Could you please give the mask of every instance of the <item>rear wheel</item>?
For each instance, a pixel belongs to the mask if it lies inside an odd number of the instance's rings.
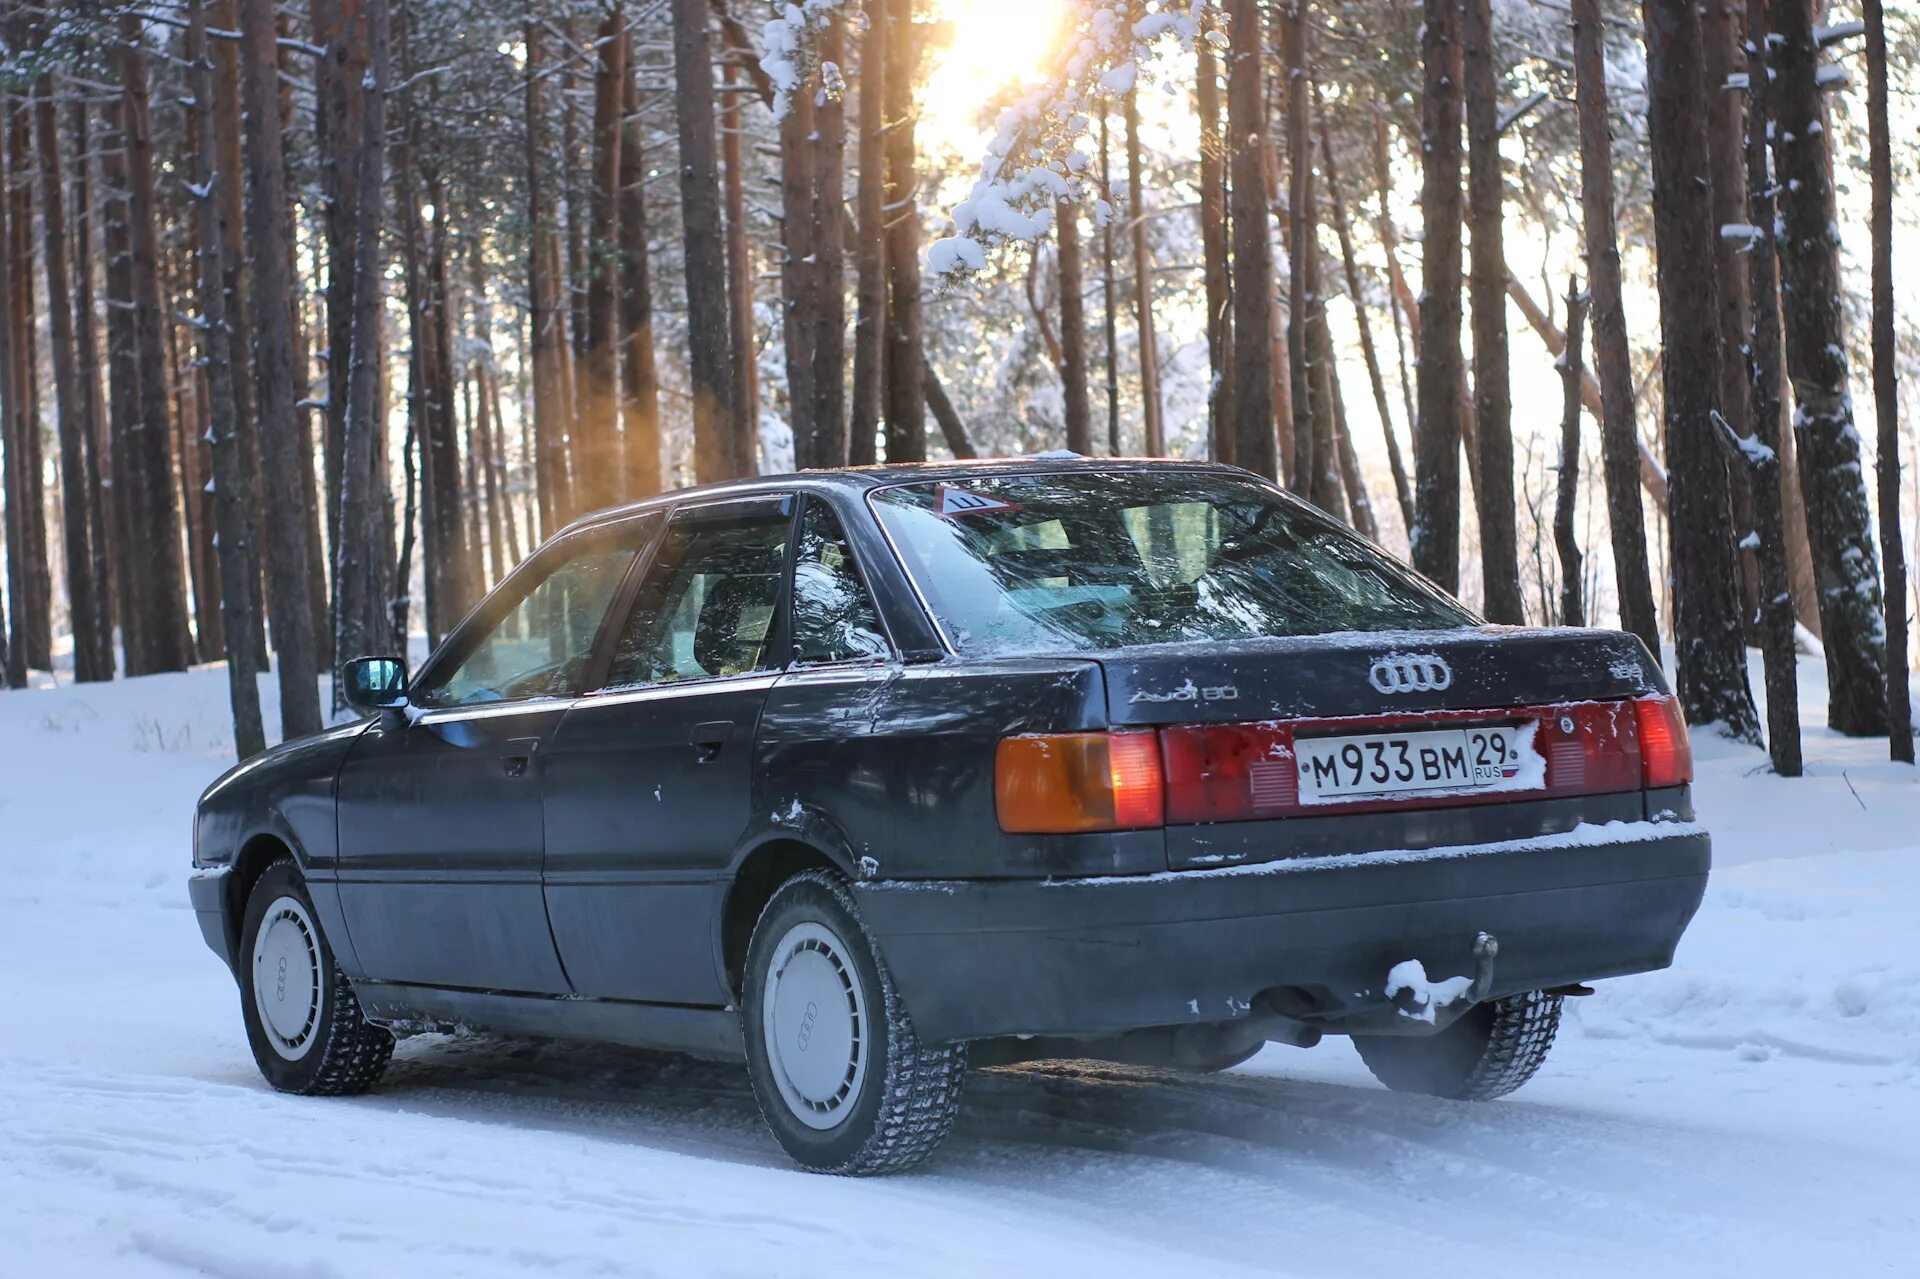
[[[1482,1101],[1500,1098],[1518,1089],[1536,1073],[1554,1042],[1561,1015],[1562,997],[1534,990],[1477,1005],[1444,1030],[1430,1036],[1354,1036],[1355,1047],[1373,1075],[1389,1089],[1453,1099]]]
[[[366,1023],[349,981],[337,968],[329,945],[316,923],[312,901],[294,864],[283,860],[269,867],[255,884],[248,899],[241,936],[239,975],[244,1018],[251,1047],[260,1071],[277,1090],[310,1095],[343,1095],[363,1092],[373,1086],[391,1059],[395,1041],[385,1029]]]
[[[967,1062],[965,1045],[933,1046],[922,1043],[865,928],[845,880],[829,872],[809,871],[790,880],[774,893],[755,926],[747,955],[742,1020],[752,1086],[762,1115],[785,1151],[813,1171],[856,1175],[901,1171],[922,1163],[947,1136],[957,1112]]]

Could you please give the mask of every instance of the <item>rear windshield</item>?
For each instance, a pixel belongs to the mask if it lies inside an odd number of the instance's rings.
[[[973,654],[1020,654],[1148,644],[1393,629],[1453,629],[1478,621],[1454,600],[1317,512],[1248,477],[1164,470],[1007,475],[904,485],[876,491],[872,499],[881,520],[956,649]]]

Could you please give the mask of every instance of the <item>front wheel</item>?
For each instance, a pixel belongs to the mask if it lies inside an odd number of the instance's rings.
[[[777,1140],[796,1161],[811,1170],[848,1176],[903,1171],[924,1162],[951,1131],[968,1063],[965,1045],[933,1046],[921,1042],[866,929],[844,879],[825,871],[797,875],[775,892],[755,926],[747,955],[742,1017],[751,1083],[760,1111]]]
[[[1354,1036],[1355,1047],[1373,1075],[1389,1089],[1459,1100],[1491,1101],[1517,1090],[1536,1073],[1553,1044],[1561,1016],[1562,996],[1533,990],[1477,1005],[1441,1032],[1424,1036]]]
[[[332,951],[316,923],[311,900],[295,864],[284,860],[269,867],[255,884],[248,899],[240,941],[239,978],[245,1024],[253,1054],[263,1075],[277,1090],[308,1095],[349,1095],[370,1089],[390,1062],[395,1042],[389,1032],[366,1022],[351,986],[335,963]]]

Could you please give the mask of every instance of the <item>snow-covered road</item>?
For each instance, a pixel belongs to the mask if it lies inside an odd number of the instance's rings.
[[[1560,1045],[1538,1078],[1513,1098],[1484,1107],[1391,1095],[1373,1085],[1347,1043],[1268,1051],[1236,1072],[1206,1079],[1083,1064],[976,1074],[956,1137],[924,1174],[856,1183],[793,1172],[759,1124],[742,1070],[616,1050],[473,1040],[411,1040],[376,1093],[354,1100],[304,1100],[272,1094],[251,1065],[230,977],[200,941],[184,897],[190,807],[227,756],[223,676],[218,670],[0,697],[0,1275],[885,1274],[1911,1274],[1920,1230],[1920,787],[1879,745],[1809,732],[1810,778],[1790,783],[1755,774],[1759,753],[1702,738],[1699,801],[1721,868],[1676,967],[1572,1002]],[[1802,675],[1814,700],[1825,684],[1811,663]]]

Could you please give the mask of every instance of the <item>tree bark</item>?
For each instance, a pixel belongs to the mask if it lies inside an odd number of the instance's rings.
[[[1888,100],[1888,54],[1882,0],[1863,0],[1867,43],[1869,140],[1871,179],[1872,315],[1873,382],[1878,432],[1877,472],[1881,547],[1885,567],[1884,614],[1890,754],[1895,761],[1914,762],[1914,748],[1909,686],[1906,566],[1901,532],[1900,445],[1892,261],[1892,179]]]
[[[1103,356],[1107,427],[1107,447],[1110,457],[1121,453],[1119,414],[1119,387],[1117,349],[1117,263],[1112,212],[1110,207],[1100,229],[1102,270],[1103,326]],[[1099,156],[1101,188],[1103,192],[1112,192],[1109,114],[1102,109],[1099,127]]]
[[[881,421],[884,340],[887,329],[886,304],[884,183],[885,87],[888,66],[886,0],[863,0],[865,26],[860,45],[855,249],[856,311],[849,445],[849,464],[866,465],[875,462]]]
[[[105,126],[101,136],[100,158],[103,194],[102,248],[109,385],[106,481],[112,541],[116,552],[114,573],[115,611],[119,618],[124,669],[129,673],[146,665],[145,619],[136,578],[136,556],[126,551],[139,523],[140,486],[133,482],[132,431],[140,395],[139,362],[133,327],[130,233],[125,195],[128,186],[121,100],[116,95],[104,103]],[[16,654],[24,660],[24,651],[16,639]]]
[[[1886,635],[1877,559],[1850,393],[1831,157],[1824,118],[1813,0],[1773,0],[1771,7],[1775,108],[1772,147],[1778,181],[1787,369],[1795,394],[1794,434],[1816,578],[1829,685],[1829,727],[1846,735],[1875,735],[1887,732]]]
[[[814,385],[816,366],[814,347],[818,332],[819,272],[815,248],[816,216],[812,140],[815,130],[815,92],[811,84],[801,84],[790,97],[779,127],[783,219],[781,269],[783,334],[790,418],[796,467],[816,466],[818,401]]]
[[[1416,427],[1417,417],[1413,399],[1413,380],[1409,372],[1406,335],[1400,299],[1401,290],[1394,285],[1401,275],[1399,263],[1399,239],[1390,204],[1393,186],[1389,155],[1390,126],[1384,110],[1376,105],[1377,116],[1373,136],[1372,152],[1375,186],[1379,207],[1375,230],[1387,261],[1389,274],[1388,305],[1396,341],[1398,383],[1404,413],[1411,433]],[[1412,527],[1412,517],[1408,516],[1408,528]]]
[[[53,80],[51,74],[40,77],[34,104],[42,197],[43,263],[47,286],[52,369],[54,377],[62,489],[63,550],[76,682],[91,682],[113,678],[111,639],[100,611],[101,587],[94,577],[88,432],[79,390],[69,269],[65,181],[61,160]]]
[[[1056,209],[1059,240],[1058,270],[1059,278],[1063,392],[1067,450],[1087,456],[1093,453],[1090,403],[1087,376],[1083,267],[1078,207],[1070,201],[1061,203]]]
[[[1581,158],[1583,222],[1593,318],[1595,363],[1599,380],[1602,460],[1621,627],[1640,638],[1656,656],[1660,651],[1655,601],[1650,575],[1640,485],[1640,452],[1615,220],[1611,138],[1601,0],[1572,0]]]
[[[589,234],[586,259],[586,339],[579,369],[577,416],[573,445],[577,514],[606,508],[617,502],[620,491],[618,280],[620,245],[621,116],[628,73],[624,12],[617,4],[606,12],[597,36],[598,64],[594,91],[592,184],[589,199]]]
[[[1767,0],[1746,0],[1748,21],[1746,143],[1748,219],[1757,232],[1748,251],[1750,333],[1745,344],[1752,426],[1751,439],[1741,451],[1747,460],[1755,519],[1760,604],[1756,622],[1763,657],[1768,709],[1768,746],[1775,773],[1789,777],[1802,775],[1802,754],[1799,718],[1795,620],[1783,512],[1784,472],[1781,392],[1784,356],[1779,304],[1779,260],[1774,240],[1777,212],[1768,149],[1772,91],[1765,40]]]
[[[847,453],[845,260],[846,224],[844,180],[846,128],[844,99],[832,91],[817,105],[813,147],[815,200],[813,204],[815,271],[814,406],[815,456],[826,466],[844,466]],[[843,21],[836,16],[820,38],[819,53],[822,63],[839,67],[846,57]]]
[[[1472,257],[1471,280],[1475,414],[1481,478],[1477,491],[1485,616],[1492,622],[1519,624],[1525,620],[1519,577],[1513,470],[1512,411],[1506,311],[1506,271],[1503,224],[1503,173],[1499,150],[1499,113],[1490,0],[1467,0],[1464,7],[1463,66],[1465,110],[1469,144],[1469,192]]]
[[[1415,524],[1410,536],[1413,566],[1450,592],[1459,589],[1461,399],[1465,393],[1461,349],[1461,193],[1460,14],[1458,0],[1426,0],[1422,41],[1424,74],[1422,105],[1423,153],[1423,291],[1419,304],[1420,332],[1417,341],[1418,424],[1416,429]]]
[[[266,552],[270,622],[277,661],[283,741],[320,730],[314,626],[309,592],[300,588],[309,574],[308,522],[286,515],[303,509],[298,455],[306,435],[295,406],[291,307],[270,302],[256,312],[254,333],[263,501],[269,512]],[[289,296],[295,286],[290,230],[286,216],[285,164],[278,106],[277,36],[272,0],[240,0],[243,93],[246,113],[247,237],[254,254],[253,280],[257,297],[276,300]]]
[[[215,159],[219,145],[213,118],[214,88],[204,0],[189,0],[189,56],[192,60],[189,84],[200,145],[195,156],[195,197],[200,245],[199,328],[206,379],[218,557],[230,701],[237,757],[243,761],[265,749],[258,684],[259,663],[249,614],[257,609],[252,517],[239,442],[233,383],[232,339],[226,309],[229,276],[225,264],[226,229],[222,223],[229,204],[219,189],[240,179],[236,172],[220,173]]]
[[[1561,572],[1560,624],[1577,628],[1586,624],[1583,600],[1584,575],[1583,558],[1576,527],[1580,453],[1579,425],[1582,406],[1582,347],[1587,298],[1579,289],[1577,280],[1570,279],[1566,301],[1568,347],[1559,362],[1563,386],[1563,404],[1554,519],[1554,536]]]
[[[538,23],[531,19],[525,24],[528,223],[529,350],[532,386],[534,477],[538,540],[552,536],[564,522],[571,503],[565,493],[567,472],[566,423],[562,402],[559,298],[552,268],[554,230],[548,223],[545,175],[540,162],[545,135],[543,94],[544,54]]]
[[[730,339],[735,356],[733,363],[735,401],[750,421],[757,419],[760,399],[753,311],[753,262],[747,229],[741,103],[738,68],[730,62],[725,70],[727,91],[721,110],[720,127],[727,235]]]
[[[1758,741],[1758,724],[1747,682],[1724,435],[1715,400],[1720,383],[1713,225],[1700,19],[1693,0],[1644,0],[1650,117],[1669,122],[1653,134],[1654,212],[1663,350],[1664,409],[1672,515],[1669,526],[1676,617],[1674,631],[1680,697],[1692,724],[1718,723],[1735,739]]]
[[[1315,416],[1326,408],[1318,402],[1313,383],[1311,330],[1317,301],[1313,246],[1316,231],[1311,211],[1314,203],[1309,83],[1304,0],[1287,0],[1277,9],[1286,76],[1285,117],[1288,170],[1288,310],[1286,338],[1291,407],[1292,458],[1288,478],[1292,491],[1325,507],[1326,476],[1333,472],[1335,460],[1318,447],[1322,436],[1330,434]]]
[[[142,23],[131,11],[121,17],[117,60],[121,76],[134,334],[139,365],[139,421],[133,426],[135,473],[129,477],[142,491],[138,508],[144,516],[122,554],[142,553],[137,572],[147,646],[140,669],[129,663],[129,674],[183,670],[194,660],[181,551],[182,513],[174,483],[171,443],[172,428],[164,347],[168,313],[161,300],[149,94]]]
[[[1125,96],[1125,116],[1127,139],[1129,229],[1135,281],[1135,301],[1145,454],[1157,457],[1167,453],[1160,387],[1159,360],[1154,321],[1153,294],[1153,269],[1147,224],[1136,84]]]
[[[743,454],[732,428],[734,414],[727,288],[727,261],[717,159],[712,64],[709,50],[708,7],[704,0],[671,0],[680,164],[680,177],[694,435],[695,478],[703,483],[752,473],[753,457]]]
[[[16,260],[12,193],[0,188],[0,445],[4,445],[4,479],[3,492],[7,552],[6,613],[10,619],[8,634],[0,646],[6,659],[3,684],[12,688],[24,687],[27,679],[27,623],[32,610],[27,582],[31,545],[26,531],[29,507],[26,491],[29,468],[26,443],[25,379],[17,348],[27,339],[16,302],[15,272],[26,268],[26,259]],[[6,141],[12,96],[0,89],[0,142]],[[0,153],[0,177],[10,171]]]
[[[625,356],[622,367],[622,501],[652,496],[663,490],[658,376],[654,344],[645,163],[636,72],[630,62],[623,88],[623,121],[620,154],[620,324]]]
[[[1273,480],[1279,477],[1274,413],[1272,296],[1274,291],[1273,262],[1266,206],[1266,175],[1262,157],[1267,148],[1267,111],[1261,61],[1262,27],[1256,0],[1227,0],[1229,30],[1227,128],[1230,182],[1232,261],[1232,355],[1235,464]]]
[[[98,669],[110,680],[115,668],[114,548],[112,544],[109,494],[104,482],[103,452],[110,446],[101,399],[101,370],[95,334],[95,297],[93,283],[93,228],[95,217],[90,176],[91,142],[85,102],[75,99],[68,114],[74,151],[73,180],[72,260],[74,264],[73,319],[78,413],[82,432],[84,479],[88,492],[88,538],[98,626]],[[265,653],[263,622],[255,624],[262,627],[257,640],[258,651]],[[241,183],[237,164],[230,187],[237,191]]]
[[[923,357],[922,382],[925,389],[927,404],[953,457],[957,460],[969,460],[978,456],[964,425],[929,360]]]
[[[889,66],[885,74],[886,172],[884,211],[886,219],[889,296],[886,353],[887,462],[923,461],[926,456],[926,395],[922,377],[925,366],[919,242],[920,230],[914,92],[923,41],[913,22],[913,0],[887,0]]]
[[[354,290],[357,280],[354,234],[359,203],[356,157],[364,132],[366,57],[364,0],[312,0],[310,11],[314,40],[324,52],[315,62],[315,145],[326,248],[326,400],[322,421],[324,488],[328,499],[327,540],[330,547],[339,546],[341,472],[349,390],[349,368],[354,318]]]

